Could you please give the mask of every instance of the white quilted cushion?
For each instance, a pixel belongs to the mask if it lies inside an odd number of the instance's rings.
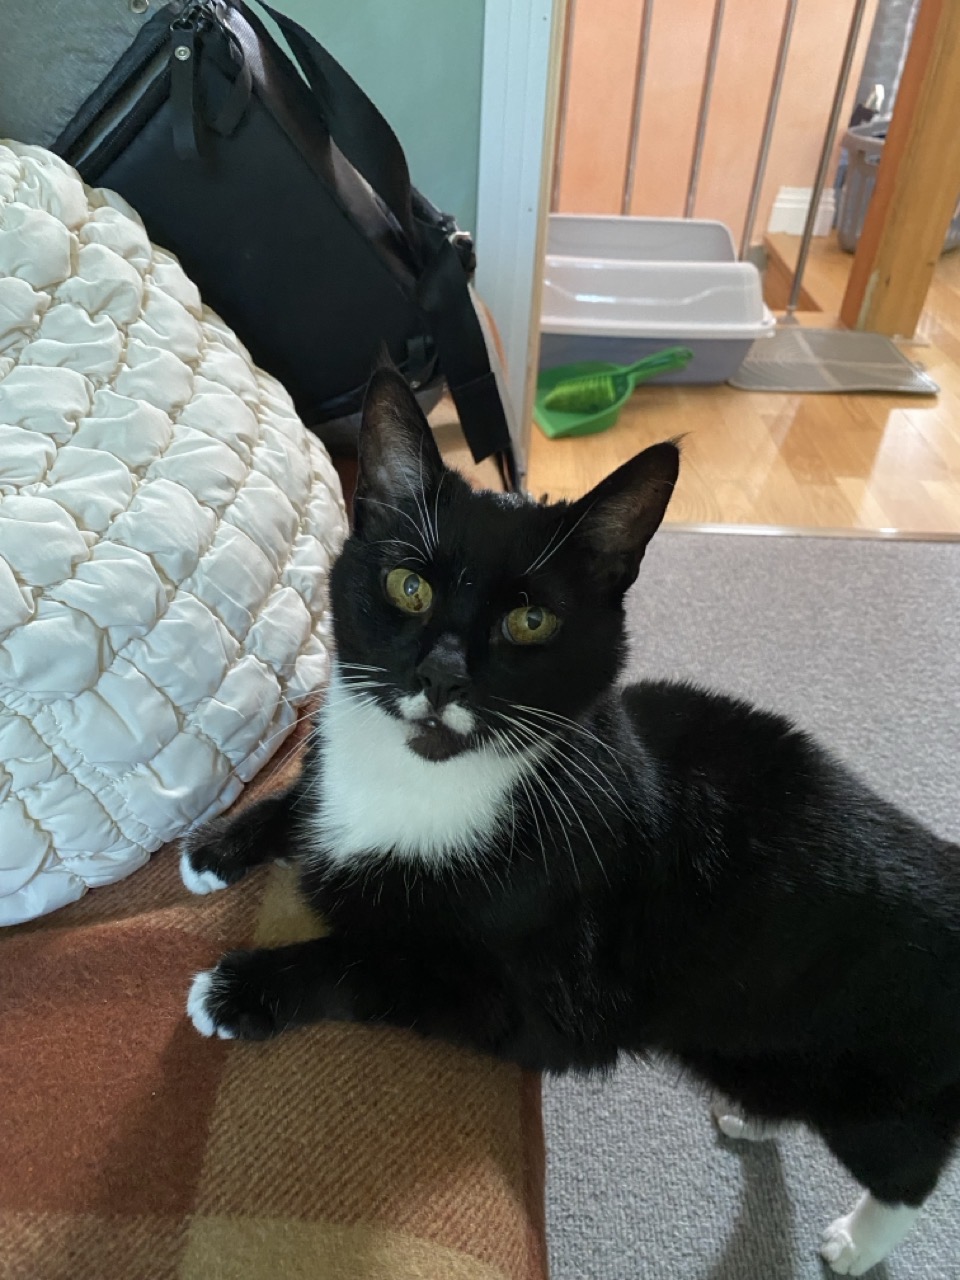
[[[281,386],[254,366],[233,333],[207,308],[173,256],[151,245],[135,212],[114,193],[86,189],[72,169],[41,148],[0,143],[0,925],[19,922],[68,903],[91,886],[112,882],[145,863],[149,853],[196,821],[224,808],[278,746],[295,721],[295,707],[327,679],[331,639],[326,610],[326,573],[344,535],[345,519],[337,477],[323,448],[304,430]]]

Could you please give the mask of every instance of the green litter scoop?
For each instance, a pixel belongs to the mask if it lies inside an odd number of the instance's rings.
[[[591,434],[607,429],[615,423],[623,407],[639,382],[663,373],[684,368],[694,356],[689,348],[676,346],[663,350],[627,366],[595,361],[584,361],[541,371],[538,381],[534,410],[535,421],[549,438],[556,438]]]

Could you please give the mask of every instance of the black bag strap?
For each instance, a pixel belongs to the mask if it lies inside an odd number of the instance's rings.
[[[492,369],[483,332],[474,305],[460,255],[449,237],[438,227],[425,225],[420,229],[433,250],[417,283],[417,299],[428,320],[443,372],[453,397],[464,433],[476,463],[494,454],[508,454],[507,468],[513,466],[512,443],[496,376]]]
[[[501,397],[459,253],[444,225],[414,219],[409,173],[404,152],[389,123],[338,62],[299,24],[261,0],[259,5],[277,23],[312,89],[334,143],[391,212],[414,251],[426,259],[417,285],[417,298],[425,316],[472,455],[477,462],[496,454],[510,487],[515,487],[516,473],[511,437]]]
[[[299,23],[260,0],[260,7],[274,20],[286,39],[317,100],[331,137],[339,149],[383,201],[407,238],[413,251],[417,252],[419,245],[411,209],[411,184],[405,155],[394,131],[373,103],[331,54]]]

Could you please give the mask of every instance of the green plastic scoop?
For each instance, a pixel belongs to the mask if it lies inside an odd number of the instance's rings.
[[[608,362],[586,361],[541,371],[539,376],[534,409],[535,420],[548,437],[554,438],[592,434],[606,429],[615,423],[624,404],[640,381],[686,366],[694,355],[687,347],[670,347],[626,367]]]

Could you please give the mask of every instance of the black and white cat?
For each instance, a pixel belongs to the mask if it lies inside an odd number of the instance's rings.
[[[727,1098],[717,1123],[734,1137],[764,1137],[778,1121],[802,1122],[815,1129],[866,1190],[853,1210],[827,1228],[821,1252],[837,1273],[861,1276],[904,1236],[950,1156],[960,1129],[960,852],[881,799],[785,719],[689,686],[654,683],[616,687],[626,648],[622,602],[669,501],[678,471],[678,450],[668,442],[643,451],[577,503],[545,505],[474,490],[443,464],[423,416],[399,375],[383,369],[372,380],[365,404],[354,528],[331,577],[338,662],[301,780],[291,793],[196,831],[184,842],[182,877],[198,893],[233,884],[251,867],[293,851],[301,862],[303,892],[332,928],[328,937],[273,949],[232,952],[194,981],[187,1007],[195,1026],[207,1036],[258,1038],[322,1019],[391,1023],[541,1070],[610,1068],[621,1053],[670,1055]]]

